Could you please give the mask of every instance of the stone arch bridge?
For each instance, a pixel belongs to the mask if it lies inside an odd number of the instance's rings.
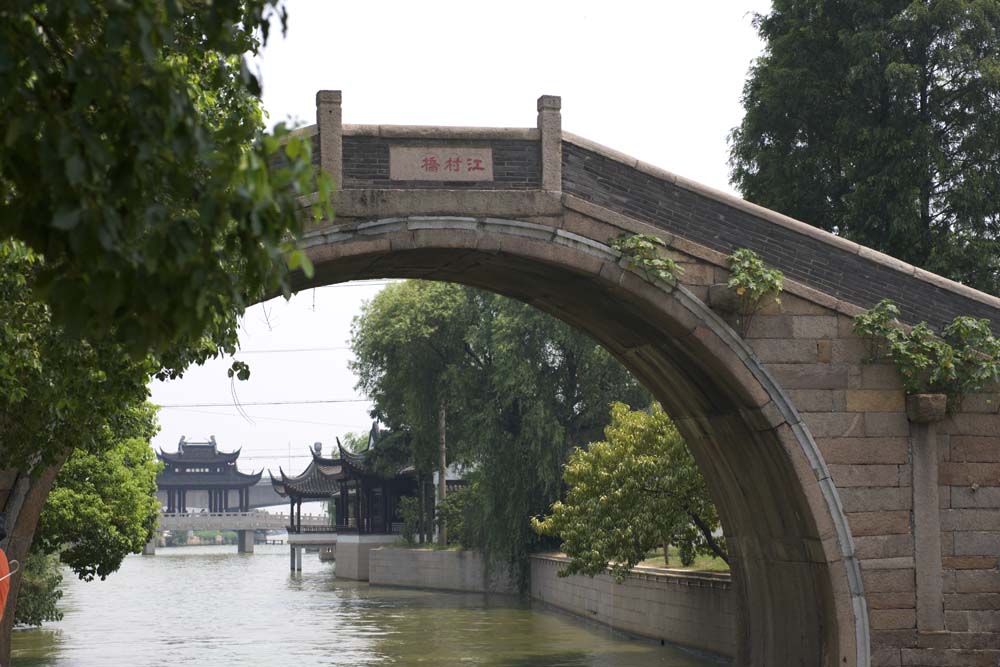
[[[737,663],[762,666],[995,665],[1000,659],[1000,419],[996,394],[968,395],[956,413],[931,420],[913,404],[910,411],[898,375],[890,364],[865,364],[865,344],[852,334],[852,316],[886,296],[895,299],[910,322],[925,320],[938,327],[960,313],[988,319],[1000,331],[1000,300],[562,131],[559,97],[540,97],[536,127],[523,129],[342,125],[340,91],[321,91],[317,96],[317,124],[298,131],[312,138],[315,161],[338,182],[337,219],[313,226],[304,240],[316,274],[299,282],[301,288],[365,278],[419,278],[460,282],[521,299],[576,326],[603,343],[651,390],[674,418],[707,478],[734,555],[733,585],[740,610]],[[787,275],[784,298],[758,314],[745,340],[729,326],[717,285],[727,280],[726,255],[746,246]],[[626,232],[658,235],[684,270],[677,287],[651,283],[632,271],[607,242]]]

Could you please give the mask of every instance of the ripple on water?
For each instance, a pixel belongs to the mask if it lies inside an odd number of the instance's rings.
[[[335,578],[333,565],[306,554],[301,574],[289,574],[287,547],[258,546],[254,555],[237,554],[234,547],[185,547],[160,550],[155,557],[127,557],[121,570],[104,582],[81,583],[67,571],[63,621],[15,633],[12,667],[104,667],[122,665],[176,667],[180,665],[287,665],[291,667],[318,667],[366,665],[457,665],[472,667],[700,667],[720,663],[676,648],[628,638],[570,616],[513,599],[469,594],[372,587]]]

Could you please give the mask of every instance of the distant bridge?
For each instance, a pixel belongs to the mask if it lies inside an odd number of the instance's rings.
[[[254,549],[254,533],[259,530],[287,530],[291,523],[290,514],[274,514],[258,511],[250,512],[207,512],[161,513],[155,535],[143,551],[144,555],[154,555],[161,534],[165,531],[211,530],[223,530],[236,531],[238,535],[237,545],[239,553],[252,553]],[[333,532],[329,516],[308,514],[296,518],[301,524],[303,532],[318,533]]]
[[[274,491],[269,479],[263,480],[250,487],[249,496],[249,509],[255,509],[267,507],[287,505],[288,501],[280,496]],[[186,497],[188,507],[205,508],[209,507],[208,495],[206,491],[189,490]],[[157,491],[157,497],[162,507],[167,507],[167,495],[165,491]]]
[[[231,530],[235,531],[256,530],[286,530],[292,521],[288,514],[274,514],[266,512],[252,511],[250,512],[208,512],[162,513],[159,520],[158,531],[215,530]],[[326,515],[310,515],[301,516],[302,525],[310,527],[330,527],[330,518]]]

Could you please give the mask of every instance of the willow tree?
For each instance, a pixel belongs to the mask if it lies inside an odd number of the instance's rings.
[[[731,135],[732,181],[745,198],[935,272],[992,293],[1000,292],[1000,98],[1000,0],[775,0],[771,13],[755,17],[755,25],[765,44],[764,54],[754,63],[743,92],[744,119]]]
[[[448,412],[449,401],[454,397],[454,378],[465,361],[465,334],[469,324],[464,294],[445,283],[407,281],[388,286],[363,308],[352,327],[352,347],[355,357],[350,366],[358,377],[358,387],[375,401],[375,415],[398,433],[408,432],[414,449],[417,469],[426,474],[436,467],[439,475],[438,496],[443,499],[446,492]],[[447,528],[442,524],[438,537],[442,543],[447,543]]]
[[[450,459],[475,467],[475,493],[467,494],[466,541],[483,549],[493,564],[510,565],[524,581],[528,553],[538,546],[541,538],[530,529],[530,517],[545,511],[561,492],[562,467],[571,448],[599,436],[608,419],[608,406],[617,399],[642,405],[649,401],[646,393],[623,367],[594,340],[530,306],[494,294],[455,285],[410,281],[391,286],[375,297],[355,323],[353,342],[360,388],[375,400],[375,414],[395,429],[409,429],[417,436],[412,439],[416,464],[431,461],[430,433],[437,413],[432,399],[444,395],[448,402],[447,434]],[[431,319],[438,323],[432,330],[420,324]],[[414,338],[414,332],[425,332],[426,340]]]

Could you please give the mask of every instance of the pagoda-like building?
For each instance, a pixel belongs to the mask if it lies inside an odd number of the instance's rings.
[[[367,461],[377,432],[374,428],[368,450],[357,452],[346,450],[338,440],[336,457],[323,457],[319,442],[311,450],[312,460],[303,472],[291,477],[279,467],[279,477],[269,473],[274,490],[280,495],[290,499],[292,515],[291,532],[301,532],[301,504],[303,500],[311,501],[335,499],[335,529],[338,534],[399,534],[403,521],[399,513],[399,498],[417,495],[417,483],[414,468],[409,466],[381,474],[377,473]]]
[[[219,450],[214,436],[203,442],[188,441],[182,435],[176,452],[165,452],[161,449],[157,453],[158,459],[164,463],[164,468],[157,476],[158,490],[166,494],[166,513],[186,513],[188,509],[188,492],[204,492],[207,496],[207,511],[212,512],[226,512],[249,511],[250,488],[261,480],[263,470],[249,475],[238,470],[237,463],[241,450],[223,452]]]

